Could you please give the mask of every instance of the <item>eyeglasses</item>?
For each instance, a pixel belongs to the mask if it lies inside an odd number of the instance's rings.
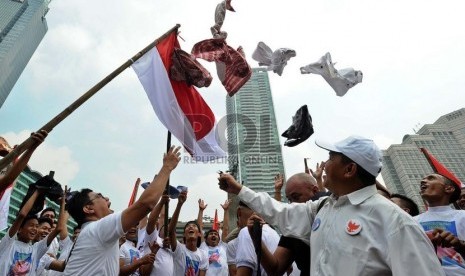
[[[100,198],[104,198],[104,197],[101,193],[97,193],[95,197],[94,198],[89,200],[86,204],[86,205],[90,204],[95,200]]]

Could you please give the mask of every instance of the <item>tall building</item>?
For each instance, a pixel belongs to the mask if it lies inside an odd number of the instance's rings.
[[[240,182],[257,192],[268,192],[272,197],[274,194],[274,176],[278,173],[284,173],[284,168],[281,148],[277,126],[267,70],[260,68],[254,68],[250,80],[232,97],[227,96],[226,100],[227,116],[227,128],[229,163],[229,170],[235,177]],[[235,214],[237,204],[234,200],[230,208],[230,214]],[[235,226],[236,219],[235,215],[230,215],[231,226]]]
[[[47,26],[45,16],[48,11],[48,5],[51,0],[0,0],[0,96],[0,107],[1,107],[38,46],[47,31]]]
[[[431,167],[419,148],[424,147],[449,169],[463,182],[465,182],[465,108],[463,108],[442,116],[432,124],[427,124],[422,127],[413,135],[405,135],[401,144],[397,144],[391,145],[388,149],[383,151],[383,169],[381,173],[386,185],[391,192],[403,194],[411,198],[424,210],[424,204],[419,193],[421,180],[424,176],[433,172]]]

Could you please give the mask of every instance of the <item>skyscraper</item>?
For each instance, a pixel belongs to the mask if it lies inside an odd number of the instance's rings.
[[[0,107],[3,105],[11,90],[21,74],[47,31],[47,26],[45,18],[50,0],[0,0],[0,96]]]
[[[274,194],[274,176],[278,173],[284,173],[284,168],[281,147],[277,128],[275,114],[267,70],[260,68],[254,68],[252,76],[248,82],[232,97],[227,96],[226,100],[227,116],[227,133],[228,139],[229,169],[237,180],[257,192],[268,192],[272,197]],[[235,217],[230,216],[231,221],[230,225],[235,226]],[[235,214],[235,203],[229,209]]]
[[[419,148],[424,147],[459,178],[463,183],[465,180],[465,108],[463,108],[442,116],[432,124],[427,124],[422,127],[413,135],[405,135],[401,144],[391,145],[388,149],[383,151],[383,169],[381,173],[386,185],[391,192],[404,194],[411,198],[424,210],[424,204],[419,193],[421,180],[424,176],[433,172],[431,167]]]

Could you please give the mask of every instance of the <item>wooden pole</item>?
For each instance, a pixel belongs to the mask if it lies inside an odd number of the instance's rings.
[[[116,69],[95,85],[74,102],[42,127],[38,130],[45,130],[50,133],[56,126],[80,106],[95,94],[102,88],[122,72],[155,46],[162,40],[173,32],[177,31],[181,24],[178,24],[164,34],[148,45],[131,58]],[[0,161],[0,170],[4,168],[16,158],[33,145],[36,141],[31,137],[29,137],[2,159]]]
[[[165,208],[164,217],[164,237],[168,237],[168,227],[169,213],[168,215],[169,207],[169,202],[166,202],[164,208]],[[171,133],[172,132],[168,131],[167,138],[167,152],[168,152],[171,146]],[[170,179],[168,178],[165,189],[164,194],[168,194],[169,196],[169,187]]]

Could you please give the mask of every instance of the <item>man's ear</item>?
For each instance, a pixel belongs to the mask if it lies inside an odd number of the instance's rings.
[[[445,185],[445,189],[446,193],[452,194],[454,193],[456,188],[450,185]]]
[[[355,176],[357,172],[358,167],[357,167],[358,165],[354,163],[350,163],[346,165],[344,176],[349,177]]]
[[[86,214],[91,214],[95,213],[95,212],[91,206],[92,205],[87,205],[83,207],[83,212]]]

